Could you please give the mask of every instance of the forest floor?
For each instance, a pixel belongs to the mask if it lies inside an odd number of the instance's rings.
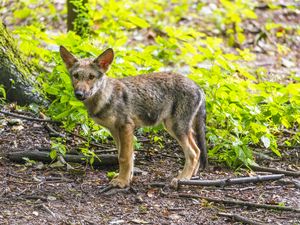
[[[228,213],[240,215],[254,221],[258,220],[266,224],[299,224],[300,218],[299,203],[300,193],[293,182],[296,178],[286,177],[282,180],[265,182],[254,184],[247,184],[224,187],[208,187],[180,186],[178,190],[152,186],[153,183],[169,183],[183,165],[183,153],[176,143],[166,135],[163,149],[157,145],[149,142],[144,137],[142,151],[136,151],[136,172],[130,189],[123,192],[113,193],[109,192],[100,193],[108,183],[107,172],[116,170],[117,166],[101,169],[95,169],[77,164],[71,164],[73,168],[55,163],[50,165],[39,162],[27,162],[27,164],[17,164],[7,160],[4,155],[15,151],[45,149],[50,148],[50,134],[43,123],[24,120],[17,120],[11,116],[1,117],[2,124],[0,142],[0,151],[2,156],[0,160],[0,224],[235,224],[232,220],[217,215],[220,213]],[[221,199],[237,200],[272,205],[292,206],[299,212],[281,211],[251,207],[213,203],[200,198],[179,197],[180,194],[190,194]],[[244,176],[264,175],[269,173],[259,172],[250,172],[242,168],[236,172],[214,162],[210,162],[208,170],[201,173],[201,179],[207,179],[230,178]],[[299,170],[299,149],[291,149],[283,150],[283,157],[279,159],[257,160],[262,165],[287,170]],[[81,142],[78,138],[70,136],[69,145]],[[107,144],[108,149],[114,147]]]
[[[183,154],[177,143],[170,138],[167,134],[163,134],[163,147],[149,141],[146,137],[142,137],[142,147],[140,151],[136,151],[135,175],[130,188],[122,192],[114,193],[110,192],[100,193],[108,183],[107,172],[117,170],[117,166],[99,169],[75,164],[71,164],[73,168],[58,164],[47,164],[29,161],[25,164],[17,164],[8,160],[5,154],[17,151],[27,150],[46,149],[50,147],[50,133],[43,123],[20,119],[0,114],[0,224],[188,224],[241,224],[235,220],[218,215],[224,213],[236,214],[257,222],[251,224],[300,224],[300,200],[299,182],[299,178],[286,176],[283,180],[221,187],[209,187],[181,186],[177,191],[166,187],[156,187],[150,184],[157,183],[169,183],[183,166]],[[267,42],[251,49],[257,56],[257,60],[252,63],[254,67],[263,66],[271,73],[270,80],[275,80],[281,82],[289,82],[285,75],[293,71],[299,75],[300,55],[300,42],[299,37],[288,39],[270,37],[277,43],[284,41],[293,50],[284,60],[276,58],[276,54],[270,54],[270,46]],[[278,158],[274,155],[261,149],[256,150],[264,153],[264,158],[257,157],[256,161],[261,165],[288,171],[299,171],[299,146],[292,148],[280,149],[282,153],[282,158]],[[241,168],[235,171],[210,160],[208,169],[200,173],[201,179],[209,179],[228,178],[270,174],[265,172],[254,172]],[[257,10],[261,24],[268,19],[282,24],[297,25],[300,20],[300,12],[291,12],[285,7],[276,11],[263,8]],[[188,194],[220,199],[226,199],[272,205],[279,205],[298,209],[298,212],[266,209],[236,205],[213,203],[204,199],[187,197],[179,194]],[[81,140],[77,137],[70,135],[69,146],[73,147]],[[5,109],[15,113],[14,105],[6,105]],[[248,35],[249,40],[256,38],[252,31]],[[109,143],[104,147],[113,148],[113,143]]]

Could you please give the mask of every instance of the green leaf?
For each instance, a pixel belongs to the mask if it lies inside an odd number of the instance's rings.
[[[0,84],[0,97],[1,99],[1,95],[5,100],[6,98],[6,92],[3,86],[3,85]]]
[[[70,103],[69,104],[72,106],[77,106],[75,107],[79,106],[83,107],[84,106],[83,102],[79,101],[75,100],[77,101],[72,100],[68,102]]]
[[[57,157],[57,153],[55,149],[52,149],[49,154],[49,155],[52,160],[56,158]]]
[[[109,180],[111,180],[119,174],[113,171],[110,172],[106,172],[108,173],[106,175]]]
[[[144,21],[146,20],[139,18],[141,17],[133,16],[129,16],[128,19],[129,21],[139,27],[144,28],[148,28],[150,26],[147,21]]]
[[[287,119],[286,117],[282,117],[281,120],[282,125],[286,127],[286,128],[290,128],[291,126],[291,125]]]

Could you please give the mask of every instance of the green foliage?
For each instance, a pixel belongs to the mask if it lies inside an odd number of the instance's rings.
[[[6,98],[6,92],[3,85],[0,84],[0,102],[2,102],[3,103]]]
[[[51,159],[53,159],[53,160],[57,158],[57,153],[58,153],[64,156],[65,155],[67,151],[65,143],[65,140],[61,138],[53,138],[51,141],[51,149],[50,154],[49,154]]]
[[[71,0],[70,3],[74,5],[74,10],[77,14],[77,15],[73,23],[74,29],[74,31],[78,34],[83,37],[87,37],[91,31],[90,27],[92,24],[91,18],[89,14],[90,8],[89,9],[89,4],[87,3],[84,4],[84,0]]]
[[[107,175],[106,175],[109,180],[111,180],[119,174],[113,171],[110,172],[107,172]]]
[[[141,73],[170,70],[179,72],[187,75],[196,82],[205,90],[207,97],[207,135],[210,157],[233,167],[245,164],[253,163],[252,148],[258,146],[268,149],[277,155],[281,155],[277,145],[283,134],[284,130],[298,128],[300,123],[300,88],[299,79],[292,73],[290,77],[294,82],[287,84],[282,84],[266,81],[267,73],[264,68],[251,69],[246,66],[247,62],[256,59],[248,48],[239,48],[232,50],[228,46],[240,46],[246,41],[242,24],[245,20],[255,20],[254,4],[250,1],[239,0],[231,1],[223,0],[204,18],[207,23],[208,29],[221,31],[219,36],[204,33],[202,28],[194,23],[181,23],[185,19],[198,19],[200,11],[209,6],[204,3],[185,0],[173,0],[171,5],[168,1],[127,1],[123,0],[117,1],[94,0],[90,2],[88,15],[84,9],[81,10],[83,20],[88,19],[93,31],[88,38],[82,38],[74,33],[63,34],[55,32],[44,23],[37,22],[38,14],[33,11],[29,12],[19,7],[14,12],[15,18],[25,18],[30,21],[32,25],[15,27],[14,34],[18,36],[20,49],[36,66],[44,71],[38,78],[41,88],[52,102],[46,112],[51,118],[63,122],[63,127],[68,130],[79,129],[81,134],[88,138],[86,145],[81,149],[84,154],[91,156],[91,163],[94,159],[93,152],[89,152],[89,142],[94,139],[105,141],[109,134],[106,130],[95,124],[88,116],[83,104],[75,99],[69,76],[58,54],[58,45],[63,45],[79,57],[97,57],[106,47],[113,47],[116,54],[114,63],[108,75],[112,77],[134,76]],[[151,132],[151,139],[162,146],[163,142],[156,129],[141,129],[141,132]],[[52,149],[61,153],[66,151],[63,140],[55,139],[52,143]],[[297,132],[284,143],[288,145],[295,145],[300,143],[300,136]],[[47,0],[42,15],[48,12],[50,17],[58,13]],[[284,55],[288,49],[282,44],[277,44],[279,55]],[[277,24],[267,23],[264,29],[271,31],[277,28]],[[79,30],[82,21],[78,21],[77,25]],[[65,9],[59,13],[65,15]],[[54,159],[57,153],[51,153]],[[135,146],[138,147],[139,143],[135,141]]]
[[[25,165],[26,166],[32,166],[36,164],[36,161],[34,160],[30,160],[29,158],[25,157],[21,158],[26,162]]]
[[[238,44],[242,44],[246,39],[245,35],[243,33],[242,22],[246,19],[256,19],[257,17],[254,11],[254,7],[255,5],[252,1],[242,0],[228,1],[230,0],[221,0],[222,7],[219,8],[214,11],[214,16],[216,23],[217,27],[223,32],[225,32],[228,37],[228,41],[229,45],[233,46]]]

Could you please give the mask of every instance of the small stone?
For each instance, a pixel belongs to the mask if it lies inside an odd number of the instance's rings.
[[[33,211],[32,214],[36,216],[40,215],[39,214],[37,211]]]

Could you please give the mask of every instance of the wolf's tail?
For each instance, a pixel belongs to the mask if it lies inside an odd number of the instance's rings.
[[[201,152],[200,155],[200,165],[201,169],[205,169],[206,168],[208,164],[208,160],[206,144],[206,137],[205,139],[206,131],[206,110],[205,101],[202,101],[202,102],[195,117],[194,126],[195,131],[195,135],[196,143]]]

